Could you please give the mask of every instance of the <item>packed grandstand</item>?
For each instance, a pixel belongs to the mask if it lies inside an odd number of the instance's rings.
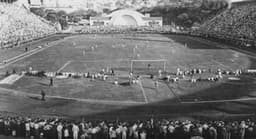
[[[0,3],[0,46],[3,47],[10,47],[15,45],[19,42],[20,43],[30,41],[48,36],[49,35],[56,33],[56,30],[54,26],[50,22],[31,13],[29,10],[22,6],[14,4],[4,3]]]
[[[255,44],[255,17],[255,3],[249,4],[237,5],[230,9],[228,9],[201,25],[200,28],[190,34],[204,36],[228,41],[231,40],[236,44],[247,46],[251,46]],[[9,47],[17,44],[17,42],[24,42],[33,40],[47,36],[56,33],[56,28],[53,23],[31,13],[26,7],[14,4],[1,3],[1,32],[1,36],[0,41],[1,47]],[[87,26],[77,29],[77,27],[73,27],[71,31],[73,33],[108,33],[112,32],[119,33],[141,32],[152,33],[180,33],[186,31],[190,31],[186,28],[185,30],[182,26],[168,25],[161,26],[141,27],[119,27],[109,26],[111,27],[103,26]]]
[[[142,120],[136,119],[133,121],[105,121],[103,118],[102,121],[89,121],[72,118],[65,119],[22,116],[11,114],[2,114],[0,117],[0,135],[19,137],[32,137],[36,139],[54,139],[59,138],[72,139],[256,139],[256,123],[252,120],[246,119],[238,121],[204,120],[190,120],[156,119]],[[223,41],[241,46],[255,47],[256,43],[256,4],[247,4],[243,5],[238,5],[228,9],[201,25],[195,30],[185,29],[173,25],[169,25],[150,27],[136,27],[92,26],[84,26],[78,29],[75,26],[70,33],[92,34],[127,33],[180,33],[188,35],[193,35],[210,38]],[[57,33],[57,29],[53,23],[30,12],[26,7],[14,4],[0,3],[0,48],[20,46],[19,44],[24,43],[46,37]]]
[[[198,30],[199,34],[218,39],[229,42],[233,42],[234,44],[246,46],[255,46],[256,42],[255,43],[256,33],[255,27],[256,25],[255,19],[256,21],[256,13],[255,15],[256,10],[255,3],[251,3],[249,4],[241,5],[237,5],[234,7],[230,9],[226,10],[212,19],[203,24],[201,28]]]

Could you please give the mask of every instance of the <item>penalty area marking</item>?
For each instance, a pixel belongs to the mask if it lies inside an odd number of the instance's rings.
[[[168,83],[164,82],[164,83],[168,88],[170,90],[170,94],[174,96],[178,101],[180,104],[182,102],[179,96],[180,95],[177,95],[173,89],[173,88],[170,87]]]
[[[69,61],[68,61],[61,67],[57,70],[57,74],[58,73],[61,71],[73,61],[71,60]]]
[[[200,104],[215,103],[221,103],[230,102],[234,102],[249,101],[255,101],[256,99],[256,98],[240,98],[238,99],[232,99],[220,100],[216,100],[202,101],[184,101],[180,103],[185,104]]]

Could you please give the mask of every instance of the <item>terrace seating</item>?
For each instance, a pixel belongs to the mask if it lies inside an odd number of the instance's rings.
[[[5,3],[0,3],[0,47],[11,47],[16,44],[18,43],[22,43],[28,41],[36,39],[52,34],[56,33],[56,31],[54,27],[45,20],[44,20],[33,14],[27,9],[25,7],[16,5],[15,3],[11,4]]]
[[[256,44],[256,40],[255,42],[256,36],[256,7],[255,3],[251,3],[249,4],[243,5],[239,5],[225,11],[216,17],[214,19],[207,22],[196,32],[200,34],[200,35],[218,39],[225,40],[228,42],[234,42],[234,44],[245,46],[255,46]]]

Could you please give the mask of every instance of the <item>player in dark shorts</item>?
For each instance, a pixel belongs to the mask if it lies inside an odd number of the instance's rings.
[[[41,100],[44,101],[45,101],[45,95],[46,95],[44,91],[42,89],[41,91]]]
[[[147,67],[149,71],[151,67],[151,64],[148,64]]]
[[[49,86],[53,86],[53,78],[50,78],[50,81]]]
[[[114,76],[115,74],[115,73],[114,69],[111,69],[111,75]]]

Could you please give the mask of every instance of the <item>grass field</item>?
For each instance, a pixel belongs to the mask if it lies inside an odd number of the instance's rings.
[[[71,117],[85,116],[92,119],[103,118],[110,119],[117,118],[143,118],[155,115],[161,117],[171,117],[175,118],[190,117],[205,117],[209,118],[230,116],[234,117],[249,116],[254,115],[256,110],[255,106],[256,94],[255,81],[256,77],[251,75],[241,75],[239,81],[230,81],[225,76],[223,80],[216,82],[203,82],[191,83],[185,80],[174,83],[160,81],[158,87],[155,87],[154,82],[148,75],[143,75],[148,72],[145,63],[134,65],[134,67],[145,68],[139,73],[143,76],[139,84],[127,85],[114,85],[113,83],[116,79],[121,83],[128,82],[128,78],[131,60],[152,60],[167,59],[166,72],[175,73],[177,68],[184,70],[198,68],[216,71],[217,69],[230,70],[255,68],[255,58],[246,54],[223,47],[224,45],[197,38],[187,36],[175,35],[145,34],[118,34],[98,35],[85,35],[69,36],[60,40],[56,43],[52,43],[51,47],[4,67],[0,69],[3,74],[14,69],[19,72],[20,71],[27,70],[31,67],[36,70],[43,70],[49,72],[88,72],[92,73],[99,72],[104,68],[114,68],[116,75],[109,77],[106,81],[83,78],[79,79],[54,79],[54,87],[48,87],[49,79],[27,76],[25,76],[11,85],[2,84],[0,89],[1,91],[0,110],[5,111],[21,113],[29,113],[41,115],[53,115]],[[0,57],[3,60],[22,53],[22,48],[1,52],[2,53],[10,53]],[[46,102],[39,101],[38,98],[41,90],[45,90],[48,97]],[[162,64],[151,62],[152,66],[158,69],[162,69]],[[40,41],[31,45],[31,49],[36,46],[44,44],[44,41]],[[213,76],[210,72],[199,76]]]

